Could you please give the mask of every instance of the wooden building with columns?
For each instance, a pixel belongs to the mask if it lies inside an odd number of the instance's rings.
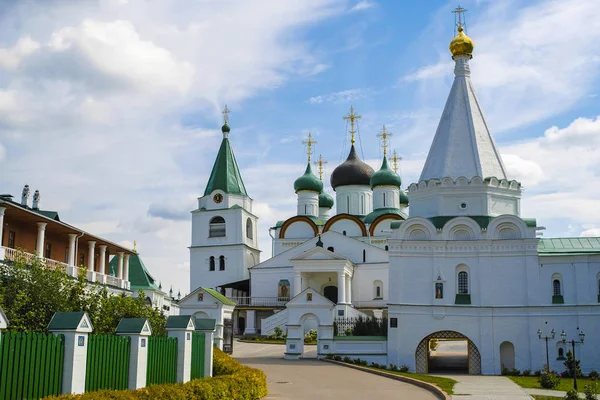
[[[64,270],[69,276],[77,276],[81,268],[86,269],[87,281],[100,283],[121,291],[130,291],[129,272],[130,257],[137,254],[134,250],[119,245],[61,221],[57,212],[40,209],[40,191],[35,191],[32,204],[29,204],[29,186],[25,185],[20,202],[15,201],[12,195],[0,194],[0,261],[13,261],[20,254],[28,261],[37,256],[49,267]],[[118,267],[115,275],[109,274],[108,265],[112,256],[116,257]]]

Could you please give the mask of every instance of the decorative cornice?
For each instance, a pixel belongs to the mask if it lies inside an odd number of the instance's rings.
[[[515,180],[499,179],[495,177],[492,177],[484,179],[478,176],[476,176],[469,179],[465,177],[460,177],[454,180],[450,177],[446,177],[442,179],[437,179],[423,180],[417,183],[412,183],[408,188],[408,192],[411,193],[419,191],[423,191],[434,188],[449,188],[458,186],[463,187],[467,186],[472,187],[487,187],[518,191],[521,191],[521,183]]]

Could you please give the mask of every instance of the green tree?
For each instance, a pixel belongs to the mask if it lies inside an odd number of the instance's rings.
[[[90,315],[95,333],[113,334],[121,318],[148,318],[154,335],[166,335],[165,325],[166,320],[163,314],[145,304],[143,291],[136,299],[125,295],[111,295],[103,285],[90,283],[86,279],[86,269],[81,267],[77,278],[69,277],[61,270],[48,268],[38,258],[27,262],[21,254],[14,263],[0,264],[0,302],[10,322],[9,328],[14,331],[35,332],[45,331],[47,326],[55,312],[86,311]]]
[[[583,375],[580,366],[580,360],[575,360],[574,357],[573,353],[569,350],[566,355],[566,360],[564,361],[564,365],[566,368],[564,375],[568,376],[569,377],[573,377],[573,371],[576,370],[577,376],[578,377],[584,376]]]

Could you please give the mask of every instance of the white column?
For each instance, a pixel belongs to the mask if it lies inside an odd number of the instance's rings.
[[[88,272],[90,272],[90,273],[94,271],[95,251],[95,246],[96,242],[94,241],[88,241],[88,245],[89,249],[88,254]]]
[[[245,336],[247,334],[256,334],[255,321],[255,310],[247,310],[246,313],[246,327],[244,332]]]
[[[124,256],[124,252],[119,252],[117,253],[118,259],[117,278],[119,279],[123,279],[123,270]]]
[[[78,235],[76,234],[68,234],[69,240],[68,266],[74,267],[75,266],[76,252],[76,248],[75,250],[76,244],[76,239]]]
[[[302,277],[300,272],[294,272],[292,289],[293,289],[293,297],[297,296],[301,292],[302,282]]]
[[[338,272],[338,304],[345,304],[346,300],[346,296],[345,285],[346,281],[345,277],[345,273],[343,270],[342,272]]]
[[[124,257],[124,261],[123,276],[124,283],[123,287],[126,289],[129,289],[129,261],[130,255],[125,253]]]
[[[352,304],[352,282],[350,276],[346,276],[346,303],[348,304]]]
[[[39,257],[43,257],[44,255],[44,249],[45,231],[47,224],[48,223],[43,222],[39,222],[37,223],[38,229],[37,242],[37,246],[36,251]]]
[[[106,273],[106,254],[107,246],[105,245],[100,245],[99,248],[99,273],[103,275],[107,274]]]
[[[193,326],[192,328],[183,328],[171,329],[167,328],[168,336],[177,338],[178,347],[177,364],[177,383],[185,383],[191,380],[191,366],[192,346],[192,342],[191,338],[193,330]]]
[[[4,222],[4,218],[6,207],[1,207],[0,205],[0,248],[2,245],[3,232]]]

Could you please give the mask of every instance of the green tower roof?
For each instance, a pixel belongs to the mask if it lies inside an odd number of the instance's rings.
[[[146,268],[138,253],[129,257],[129,279],[132,290],[144,289],[151,290],[159,289],[155,281]],[[109,262],[108,271],[110,275],[117,276],[118,262],[118,256],[114,256]]]
[[[327,193],[323,191],[319,194],[318,200],[319,204],[319,207],[325,207],[330,209],[333,208],[334,204],[334,200],[332,196],[331,196]]]
[[[294,182],[294,189],[296,192],[301,191],[313,191],[319,193],[323,190],[323,183],[313,174],[310,163],[308,163],[305,173]]]
[[[228,194],[241,195],[248,196],[232,149],[230,144],[228,138],[224,137],[219,150],[207,185],[203,196],[211,194],[215,190],[219,189]],[[230,128],[224,124],[223,130],[225,133],[225,127]]]
[[[402,190],[400,190],[400,205],[404,206],[408,206],[409,202],[409,200],[407,194]]]
[[[392,186],[401,187],[401,177],[388,167],[387,159],[384,155],[383,163],[381,169],[372,175],[370,179],[370,184],[372,188],[379,186]]]

